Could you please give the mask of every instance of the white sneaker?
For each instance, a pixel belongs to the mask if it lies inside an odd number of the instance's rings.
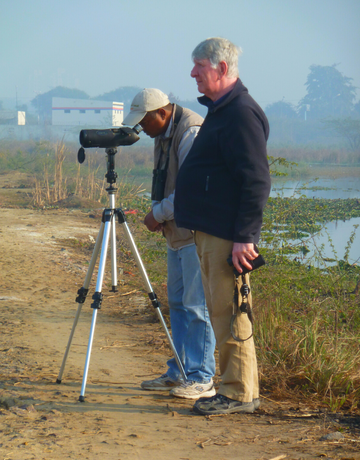
[[[209,383],[201,383],[194,381],[188,381],[172,389],[170,392],[171,395],[179,398],[192,399],[197,399],[201,397],[210,397],[216,394],[212,379]]]
[[[166,374],[163,374],[163,375],[157,378],[152,380],[144,381],[141,384],[141,388],[145,390],[166,391],[168,391],[182,384],[184,379],[180,378],[179,380],[175,380],[171,378]]]

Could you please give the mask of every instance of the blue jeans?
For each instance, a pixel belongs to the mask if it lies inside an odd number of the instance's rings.
[[[200,265],[195,244],[176,250],[168,248],[167,259],[168,277],[167,284],[171,326],[173,342],[184,368],[188,380],[203,383],[209,382],[215,373],[215,359],[214,355],[215,345],[215,338],[207,309],[201,277]],[[178,380],[181,375],[174,357],[167,362],[169,368],[167,374],[172,378]]]

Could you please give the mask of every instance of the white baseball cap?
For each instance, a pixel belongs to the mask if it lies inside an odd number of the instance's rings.
[[[147,112],[155,110],[164,107],[170,103],[168,96],[161,91],[157,89],[153,88],[146,88],[135,96],[131,104],[130,111],[123,121],[123,125],[127,125],[134,126],[140,122],[145,116]]]

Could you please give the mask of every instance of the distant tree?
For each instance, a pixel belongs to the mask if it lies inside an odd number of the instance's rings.
[[[356,152],[360,151],[360,120],[348,117],[349,118],[331,119],[323,120],[325,128],[334,132],[339,136],[346,140],[349,146],[352,151]]]
[[[197,99],[193,100],[182,100],[177,96],[175,96],[171,91],[168,95],[170,102],[173,103],[177,104],[181,106],[189,109],[197,113],[203,117],[205,117],[207,112],[207,108],[199,103]]]
[[[144,88],[133,86],[123,86],[125,87],[120,87],[112,91],[105,93],[94,98],[95,99],[103,100],[107,101],[120,102],[124,103],[124,112],[127,113],[130,111],[131,102],[136,94]]]
[[[299,102],[299,112],[302,113],[309,109],[308,117],[312,119],[318,119],[328,117],[345,117],[350,115],[353,108],[353,102],[356,96],[356,87],[351,84],[352,78],[344,77],[340,71],[336,69],[336,64],[329,66],[312,65],[306,82],[307,92],[306,96]]]
[[[171,92],[168,95],[168,97],[171,103],[179,104],[180,99]]]
[[[279,101],[273,103],[269,105],[265,108],[265,112],[268,117],[286,118],[290,119],[294,119],[298,116],[296,111],[293,105],[290,103],[283,101]]]
[[[39,94],[33,99],[31,100],[31,104],[34,106],[40,117],[43,121],[51,120],[52,114],[52,98],[57,97],[79,99],[89,99],[89,95],[82,91],[77,89],[71,89],[64,87],[59,86],[45,93]]]
[[[355,117],[360,117],[360,101],[358,101],[354,106],[354,113]]]

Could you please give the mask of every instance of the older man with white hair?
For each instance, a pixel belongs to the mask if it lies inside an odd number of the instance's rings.
[[[212,397],[199,399],[194,406],[194,411],[201,415],[224,414],[236,412],[252,412],[260,406],[257,364],[251,322],[251,295],[249,291],[240,309],[234,302],[234,291],[236,286],[233,269],[227,261],[230,255],[237,272],[242,273],[242,267],[252,270],[251,262],[258,257],[256,244],[259,240],[263,211],[270,192],[270,179],[266,148],[266,144],[269,133],[269,124],[263,111],[250,95],[239,78],[238,69],[239,48],[225,38],[210,38],[200,43],[192,53],[194,65],[190,75],[196,80],[199,92],[205,94],[197,100],[208,108],[208,113],[190,152],[184,162],[177,178],[175,204],[175,220],[178,227],[194,230],[197,250],[199,256],[206,299],[219,351],[219,362],[222,381],[217,394]],[[243,276],[248,289],[250,285],[248,273]]]

